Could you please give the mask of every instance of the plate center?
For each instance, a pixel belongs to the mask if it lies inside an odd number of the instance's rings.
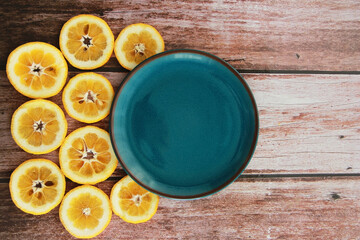
[[[137,159],[142,159],[138,163],[151,178],[155,178],[159,181],[174,186],[187,187],[212,182],[216,183],[218,179],[223,178],[224,173],[229,175],[229,168],[233,163],[233,157],[237,152],[241,134],[241,121],[238,100],[226,84],[214,74],[206,69],[189,62],[180,64],[169,65],[166,71],[160,72],[151,78],[137,94],[137,100],[129,110],[128,127],[128,137],[133,146],[132,148]]]

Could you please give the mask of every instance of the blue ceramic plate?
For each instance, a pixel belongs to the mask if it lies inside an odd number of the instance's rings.
[[[113,146],[120,163],[125,170],[135,181],[148,190],[165,197],[184,199],[198,198],[209,195],[225,187],[237,178],[248,164],[256,146],[258,134],[258,116],[256,104],[253,95],[243,78],[227,63],[215,56],[204,52],[193,50],[173,50],[158,54],[146,60],[129,73],[122,83],[114,99],[111,114],[110,134]]]

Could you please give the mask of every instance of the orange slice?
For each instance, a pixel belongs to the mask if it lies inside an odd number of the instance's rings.
[[[150,25],[141,23],[137,23],[128,26],[122,30],[116,40],[114,49],[116,57],[120,64],[126,69],[131,70],[137,66],[141,62],[147,58],[153,55],[164,51],[164,42],[162,37],[156,29]]]
[[[45,159],[31,159],[24,162],[17,167],[11,175],[9,186],[12,200],[18,208],[27,213],[37,215],[44,214],[50,211],[58,205],[63,197],[65,192],[65,178],[60,169],[56,164],[49,160]]]
[[[93,123],[101,120],[109,114],[114,94],[113,88],[110,82],[106,78],[99,74],[93,73],[81,73],[72,78],[68,83],[64,89],[62,99],[65,109],[70,116],[75,119],[82,122],[89,123]]]
[[[67,21],[61,29],[59,43],[60,41],[60,48],[69,63],[75,67],[81,69],[94,69],[103,66],[108,61],[112,54],[114,43],[114,36],[108,24],[101,18],[91,15],[78,15]]]
[[[156,213],[160,197],[146,190],[140,186],[135,182],[128,176],[126,176],[116,183],[113,187],[111,192],[110,199],[113,211],[117,215],[125,221],[131,223],[140,223],[145,222],[152,218],[155,213]]]
[[[66,194],[60,206],[59,215],[61,221],[66,230],[72,235],[78,238],[91,238],[96,236],[102,232],[108,225],[111,219],[112,213],[108,196],[101,190],[93,186],[88,185],[84,185],[75,188]]]
[[[59,156],[60,165],[66,177],[67,177],[73,181],[82,184],[95,184],[108,178],[115,170],[118,162],[111,145],[109,133],[102,129],[92,126],[88,126],[78,129],[69,134],[66,138],[60,149]]]
[[[10,82],[19,93],[31,98],[47,98],[55,95],[61,91],[66,81],[68,70],[67,64],[61,52],[53,46],[49,44],[41,42],[31,42],[22,45],[13,50],[9,56],[6,67],[7,76]]]
[[[11,122],[11,133],[14,140],[21,148],[27,152],[35,154],[42,154],[50,152],[59,147],[65,138],[67,131],[67,122],[63,112],[59,106],[48,100],[38,99],[36,100],[30,100],[19,107],[13,114]]]

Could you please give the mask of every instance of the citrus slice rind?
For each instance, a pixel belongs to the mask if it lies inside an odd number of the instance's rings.
[[[112,213],[108,196],[101,190],[93,186],[87,185],[83,185],[73,189],[66,194],[60,206],[59,212],[60,220],[67,231],[72,235],[78,238],[91,238],[96,236],[102,232],[108,225],[111,219]]]
[[[35,100],[31,100],[21,105],[13,114],[11,122],[11,133],[14,140],[24,151],[35,154],[42,154],[50,152],[59,147],[65,138],[67,131],[67,122],[63,112],[59,106],[48,100],[39,99]]]
[[[65,178],[59,167],[51,161],[46,159],[30,159],[19,165],[11,174],[9,186],[12,200],[17,207],[23,211],[35,215],[39,215],[47,213],[57,206],[61,201],[65,192]]]
[[[141,62],[147,58],[153,55],[164,51],[164,42],[162,37],[158,31],[154,27],[150,25],[141,23],[137,23],[128,26],[121,31],[115,42],[114,51],[117,59],[122,66],[127,69],[131,70],[137,66]]]
[[[108,79],[99,74],[93,73],[81,73],[70,79],[68,83],[64,89],[62,97],[63,104],[66,111],[71,117],[79,121],[87,123],[93,123],[99,121],[103,119],[109,114],[114,94],[114,91],[112,86]]]
[[[10,82],[17,91],[26,96],[32,98],[47,98],[55,95],[61,91],[66,81],[68,70],[67,64],[61,52],[55,47],[49,44],[41,42],[29,42],[18,47],[12,51],[8,58],[6,68],[7,75]]]
[[[140,223],[145,222],[151,219],[154,215],[156,213],[160,197],[146,190],[139,185],[135,182],[128,176],[126,176],[116,183],[113,187],[111,191],[110,199],[113,212],[125,221],[131,223]]]
[[[60,48],[65,57],[71,65],[77,68],[86,70],[93,69],[100,67],[106,63],[112,55],[114,44],[114,36],[108,24],[101,18],[91,15],[82,14],[74,17],[67,21],[61,29],[59,43],[60,41]]]
[[[67,136],[62,145],[59,152],[59,160],[61,168],[65,175],[67,177],[73,181],[82,184],[94,184],[106,180],[115,170],[118,162],[111,145],[109,133],[104,130],[94,126],[85,126],[87,127],[80,128],[74,131]]]

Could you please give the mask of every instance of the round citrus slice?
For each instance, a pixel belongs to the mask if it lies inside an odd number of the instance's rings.
[[[67,177],[73,181],[82,184],[95,184],[108,178],[115,170],[118,162],[111,145],[109,133],[102,129],[92,126],[88,126],[78,129],[69,134],[66,138],[60,149],[59,156],[60,165],[66,177]]]
[[[17,167],[11,175],[9,186],[12,200],[18,208],[27,213],[38,215],[47,213],[58,205],[63,197],[65,192],[65,178],[60,169],[56,164],[49,160],[45,159],[31,159],[24,162]]]
[[[131,70],[137,66],[141,62],[147,58],[153,55],[164,51],[164,42],[162,37],[156,29],[150,25],[141,23],[137,23],[128,26],[122,30],[116,40],[114,49],[116,57],[120,64],[126,69]]]
[[[63,225],[70,234],[78,238],[91,238],[96,236],[102,232],[108,225],[111,219],[112,213],[108,196],[101,190],[93,186],[88,185],[84,185],[75,188],[68,192],[63,199],[62,204],[61,202],[59,213],[60,219]]]
[[[160,197],[146,190],[140,186],[135,182],[128,176],[126,176],[116,183],[113,187],[111,192],[110,199],[113,212],[125,221],[131,223],[140,223],[145,222],[151,219],[155,213],[156,213]]]
[[[49,44],[41,42],[31,42],[22,45],[13,50],[9,56],[6,67],[7,76],[10,82],[19,93],[31,98],[47,98],[55,95],[61,91],[66,81],[68,70],[67,64],[61,52],[55,47]]]
[[[69,63],[75,67],[81,69],[94,69],[100,67],[106,63],[112,55],[114,44],[114,36],[108,24],[101,18],[91,15],[84,15],[86,14],[76,16],[67,21],[61,29],[59,43],[60,41],[60,48]]]
[[[48,100],[38,99],[36,100],[31,100],[21,105],[13,114],[11,122],[11,133],[14,140],[21,148],[27,152],[35,154],[42,154],[50,152],[59,147],[65,138],[67,131],[67,122],[63,112],[59,106]]]
[[[65,109],[70,116],[75,119],[82,122],[89,123],[93,123],[101,120],[109,114],[114,93],[113,88],[111,84],[106,78],[99,74],[93,73],[81,73],[72,78],[68,83],[64,89],[62,99]]]

